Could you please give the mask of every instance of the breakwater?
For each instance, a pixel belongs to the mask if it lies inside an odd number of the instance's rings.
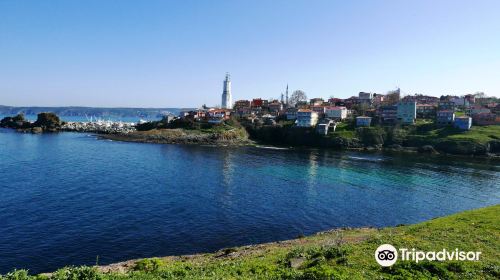
[[[104,134],[114,134],[118,133],[123,134],[127,134],[136,131],[135,123],[120,122],[106,121],[99,121],[95,122],[67,122],[61,125],[60,130],[64,131],[77,132],[86,132]]]

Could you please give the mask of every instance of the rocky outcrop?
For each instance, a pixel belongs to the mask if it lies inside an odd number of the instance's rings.
[[[137,131],[124,134],[114,134],[102,135],[101,138],[119,141],[152,143],[167,144],[190,144],[213,145],[233,145],[235,146],[252,144],[252,141],[248,140],[248,136],[243,128],[235,129],[225,131],[204,133],[197,131],[193,131],[182,129],[156,129],[148,131]]]
[[[37,119],[35,123],[32,125],[35,127],[39,127],[44,131],[54,132],[58,131],[61,127],[62,123],[57,115],[53,113],[41,113],[37,115]]]
[[[6,117],[0,121],[0,127],[15,129],[21,132],[35,133],[48,132],[56,132],[60,130],[62,123],[57,115],[53,113],[41,113],[37,115],[37,120],[33,123],[26,120],[22,114],[17,115],[14,117]]]
[[[32,127],[32,125],[29,121],[25,120],[24,115],[20,114],[13,117],[7,117],[3,118],[0,122],[0,127],[6,128],[17,129],[28,129]]]
[[[486,155],[490,150],[489,144],[483,144],[477,143],[473,141],[456,141],[446,140],[437,143],[436,146],[437,149],[446,153],[452,154],[463,155]]]

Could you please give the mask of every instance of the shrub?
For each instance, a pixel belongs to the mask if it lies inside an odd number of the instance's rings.
[[[136,262],[134,268],[132,269],[139,271],[150,272],[154,272],[159,270],[164,264],[162,260],[158,258],[151,258],[147,259],[143,259]]]

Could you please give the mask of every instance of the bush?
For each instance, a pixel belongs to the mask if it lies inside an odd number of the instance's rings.
[[[158,258],[151,258],[147,259],[143,259],[136,262],[134,267],[133,269],[137,271],[150,272],[155,272],[159,270],[164,264],[162,260]]]
[[[98,271],[96,267],[80,266],[82,267],[69,267],[61,269],[55,272],[50,278],[52,280],[99,280],[103,279],[103,275]]]

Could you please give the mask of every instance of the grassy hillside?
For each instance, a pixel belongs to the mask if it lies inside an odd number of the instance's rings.
[[[86,267],[61,269],[50,276],[27,277],[25,271],[18,271],[7,275],[2,279],[500,279],[500,205],[490,207],[469,211],[428,221],[420,224],[379,229],[370,228],[338,230],[289,241],[221,250],[217,253],[201,255],[132,261],[111,266],[96,268]],[[465,251],[482,251],[481,261],[473,262],[446,261],[442,262],[398,262],[390,268],[383,268],[377,264],[374,258],[374,252],[377,247],[385,242],[397,247],[414,248],[425,251],[452,250],[456,248]]]

